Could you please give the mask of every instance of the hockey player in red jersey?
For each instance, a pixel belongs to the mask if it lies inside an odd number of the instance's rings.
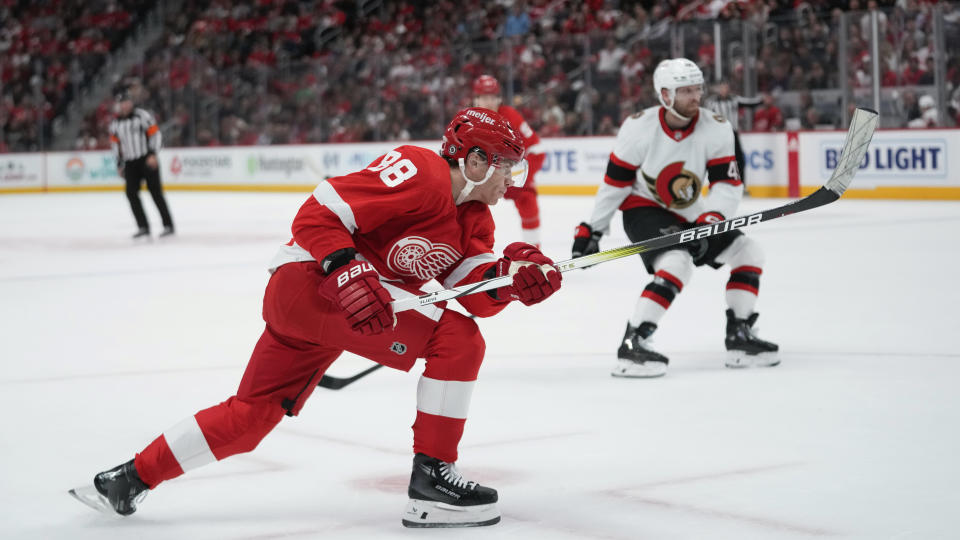
[[[615,211],[622,210],[624,229],[632,243],[733,217],[744,192],[735,158],[733,129],[726,119],[700,107],[703,81],[702,71],[692,61],[680,58],[661,61],[653,74],[654,86],[662,107],[651,107],[626,119],[620,128],[590,220],[577,226],[572,251],[574,258],[599,251],[599,239],[608,229]],[[731,273],[726,284],[726,343],[728,367],[771,366],[779,364],[777,345],[757,338],[753,327],[757,318],[755,307],[764,260],[761,245],[738,230],[729,233],[640,254],[646,268],[653,277],[637,301],[618,351],[618,362],[611,375],[622,377],[655,377],[665,375],[669,359],[653,349],[649,341],[660,320],[676,297],[690,280],[695,267],[707,265],[716,269],[728,264]],[[710,192],[701,196],[706,181]]]
[[[363,170],[321,182],[300,209],[292,224],[293,239],[281,248],[270,266],[271,276],[264,295],[263,312],[266,327],[254,349],[236,394],[219,404],[199,412],[167,430],[128,462],[95,476],[92,485],[71,490],[71,494],[95,509],[123,515],[133,514],[143,496],[163,482],[202,465],[253,449],[286,416],[296,416],[328,367],[346,350],[404,372],[410,370],[418,357],[427,359],[417,392],[417,410],[413,430],[413,467],[403,525],[414,527],[488,526],[499,521],[496,490],[462,479],[455,465],[471,397],[484,352],[484,341],[474,320],[438,303],[394,314],[391,300],[423,294],[421,287],[432,278],[449,287],[513,273],[512,285],[457,299],[468,312],[480,317],[495,315],[516,299],[527,306],[541,302],[559,289],[562,277],[551,261],[530,243],[508,244],[500,258],[493,253],[494,223],[488,206],[497,203],[516,178],[511,169],[523,165],[523,140],[498,113],[472,107],[459,112],[445,130],[440,152],[403,145],[379,157]]]
[[[521,186],[515,186],[508,189],[505,198],[513,200],[521,219],[522,239],[526,242],[540,247],[540,219],[536,188],[534,180],[535,175],[541,168],[545,160],[545,154],[539,147],[540,139],[518,111],[511,106],[502,104],[500,86],[496,78],[490,75],[482,75],[473,81],[474,106],[496,111],[506,119],[514,129],[520,133],[526,148],[528,170],[526,182]]]

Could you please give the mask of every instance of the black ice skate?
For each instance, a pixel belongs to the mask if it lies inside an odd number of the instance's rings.
[[[145,228],[140,228],[132,237],[132,239],[137,240],[149,240],[150,236],[149,229]]]
[[[69,490],[69,493],[81,502],[97,510],[108,514],[126,516],[133,514],[137,509],[137,504],[143,500],[149,491],[148,487],[140,478],[134,466],[134,460],[130,461],[107,471],[101,472],[95,476],[92,485],[88,485]]]
[[[610,375],[617,377],[640,378],[662,377],[666,372],[668,363],[667,357],[653,350],[650,344],[652,335],[657,328],[656,324],[649,322],[643,322],[638,327],[634,327],[628,323],[622,342],[618,350],[618,362]]]
[[[418,453],[414,458],[412,474],[408,490],[410,499],[401,522],[405,527],[428,528],[471,527],[492,525],[500,522],[500,514],[496,506],[498,498],[497,491],[463,479],[457,470],[454,463],[449,463]]]
[[[737,319],[732,310],[728,309],[726,313],[727,320],[725,345],[728,352],[726,367],[736,368],[757,366],[764,367],[770,367],[778,365],[780,361],[778,354],[779,346],[773,343],[757,338],[753,328],[759,314],[754,313],[745,319]]]

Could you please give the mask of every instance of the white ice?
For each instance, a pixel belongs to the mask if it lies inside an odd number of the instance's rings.
[[[122,193],[0,195],[0,538],[88,539],[509,538],[683,539],[724,538],[795,539],[808,537],[926,539],[960,537],[960,289],[957,285],[960,203],[849,200],[749,228],[768,252],[759,305],[761,336],[779,342],[784,364],[772,369],[734,370],[723,368],[724,288],[727,270],[699,269],[662,322],[655,345],[672,359],[668,375],[659,380],[623,380],[609,375],[626,319],[647,278],[637,257],[565,274],[562,291],[539,307],[514,306],[481,324],[488,346],[458,462],[466,477],[499,489],[503,521],[494,527],[453,531],[405,530],[400,524],[410,466],[417,374],[382,370],[341,391],[317,390],[298,418],[288,418],[253,452],[210,465],[158,487],[132,518],[114,519],[93,512],[68,496],[67,489],[89,482],[95,473],[130,459],[165,428],[232,395],[263,324],[259,314],[268,261],[289,235],[290,221],[307,194],[167,192],[179,234],[169,241],[133,244],[133,222]],[[545,252],[558,260],[568,258],[574,225],[588,216],[593,200],[587,197],[542,197]],[[511,204],[495,207],[500,247],[519,236],[519,221]],[[330,370],[341,377],[371,364],[347,357]],[[740,213],[776,206],[783,200],[746,199]],[[603,249],[628,243],[617,220]],[[143,199],[156,230],[159,221],[148,195]]]

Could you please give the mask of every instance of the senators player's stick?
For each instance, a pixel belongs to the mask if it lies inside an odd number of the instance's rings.
[[[828,181],[815,192],[804,198],[779,207],[642,241],[630,245],[559,262],[554,265],[562,272],[588,267],[605,262],[724,233],[737,229],[826,205],[840,198],[852,181],[864,157],[878,122],[878,112],[865,108],[858,108],[854,114],[836,168]],[[512,283],[512,275],[508,275],[425,294],[417,297],[396,300],[392,303],[395,313],[505,286]],[[320,381],[319,386],[334,389],[341,388],[383,366],[378,364],[352,377],[343,379],[325,376]]]
[[[555,263],[560,272],[589,267],[601,263],[720,234],[733,230],[819,207],[837,200],[849,186],[863,159],[878,122],[878,113],[870,109],[858,108],[854,113],[838,163],[832,175],[825,185],[803,199],[775,208],[638,242],[630,245]],[[473,283],[392,302],[394,313],[430,304],[509,285],[513,282],[511,274]]]

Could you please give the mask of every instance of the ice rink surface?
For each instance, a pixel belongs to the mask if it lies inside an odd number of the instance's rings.
[[[514,304],[497,317],[481,321],[488,350],[461,445],[459,467],[466,477],[499,489],[502,520],[497,526],[463,530],[406,530],[400,525],[410,467],[418,365],[411,374],[384,369],[341,391],[317,390],[298,418],[286,418],[256,451],[213,464],[158,487],[130,519],[113,519],[95,513],[67,495],[67,489],[89,482],[95,473],[123,462],[177,421],[232,395],[263,325],[259,312],[269,259],[289,235],[290,221],[307,194],[168,192],[179,235],[167,241],[133,244],[133,220],[122,193],[0,195],[0,522],[0,537],[39,539],[272,539],[327,538],[760,539],[833,538],[946,539],[960,536],[960,241],[960,203],[848,200],[746,229],[768,252],[758,307],[760,336],[780,343],[784,363],[775,369],[733,370],[723,368],[725,270],[699,269],[662,322],[655,345],[672,360],[666,378],[628,381],[609,376],[626,319],[647,278],[637,257],[565,274],[563,290],[533,309]],[[542,197],[545,252],[557,260],[568,259],[573,227],[593,208],[590,197]],[[511,204],[494,207],[500,248],[519,237],[519,220]],[[343,377],[371,364],[345,357],[329,373]],[[627,244],[618,215],[602,249]],[[740,214],[772,207],[784,200],[745,199]],[[156,231],[160,222],[146,193],[143,200]]]

